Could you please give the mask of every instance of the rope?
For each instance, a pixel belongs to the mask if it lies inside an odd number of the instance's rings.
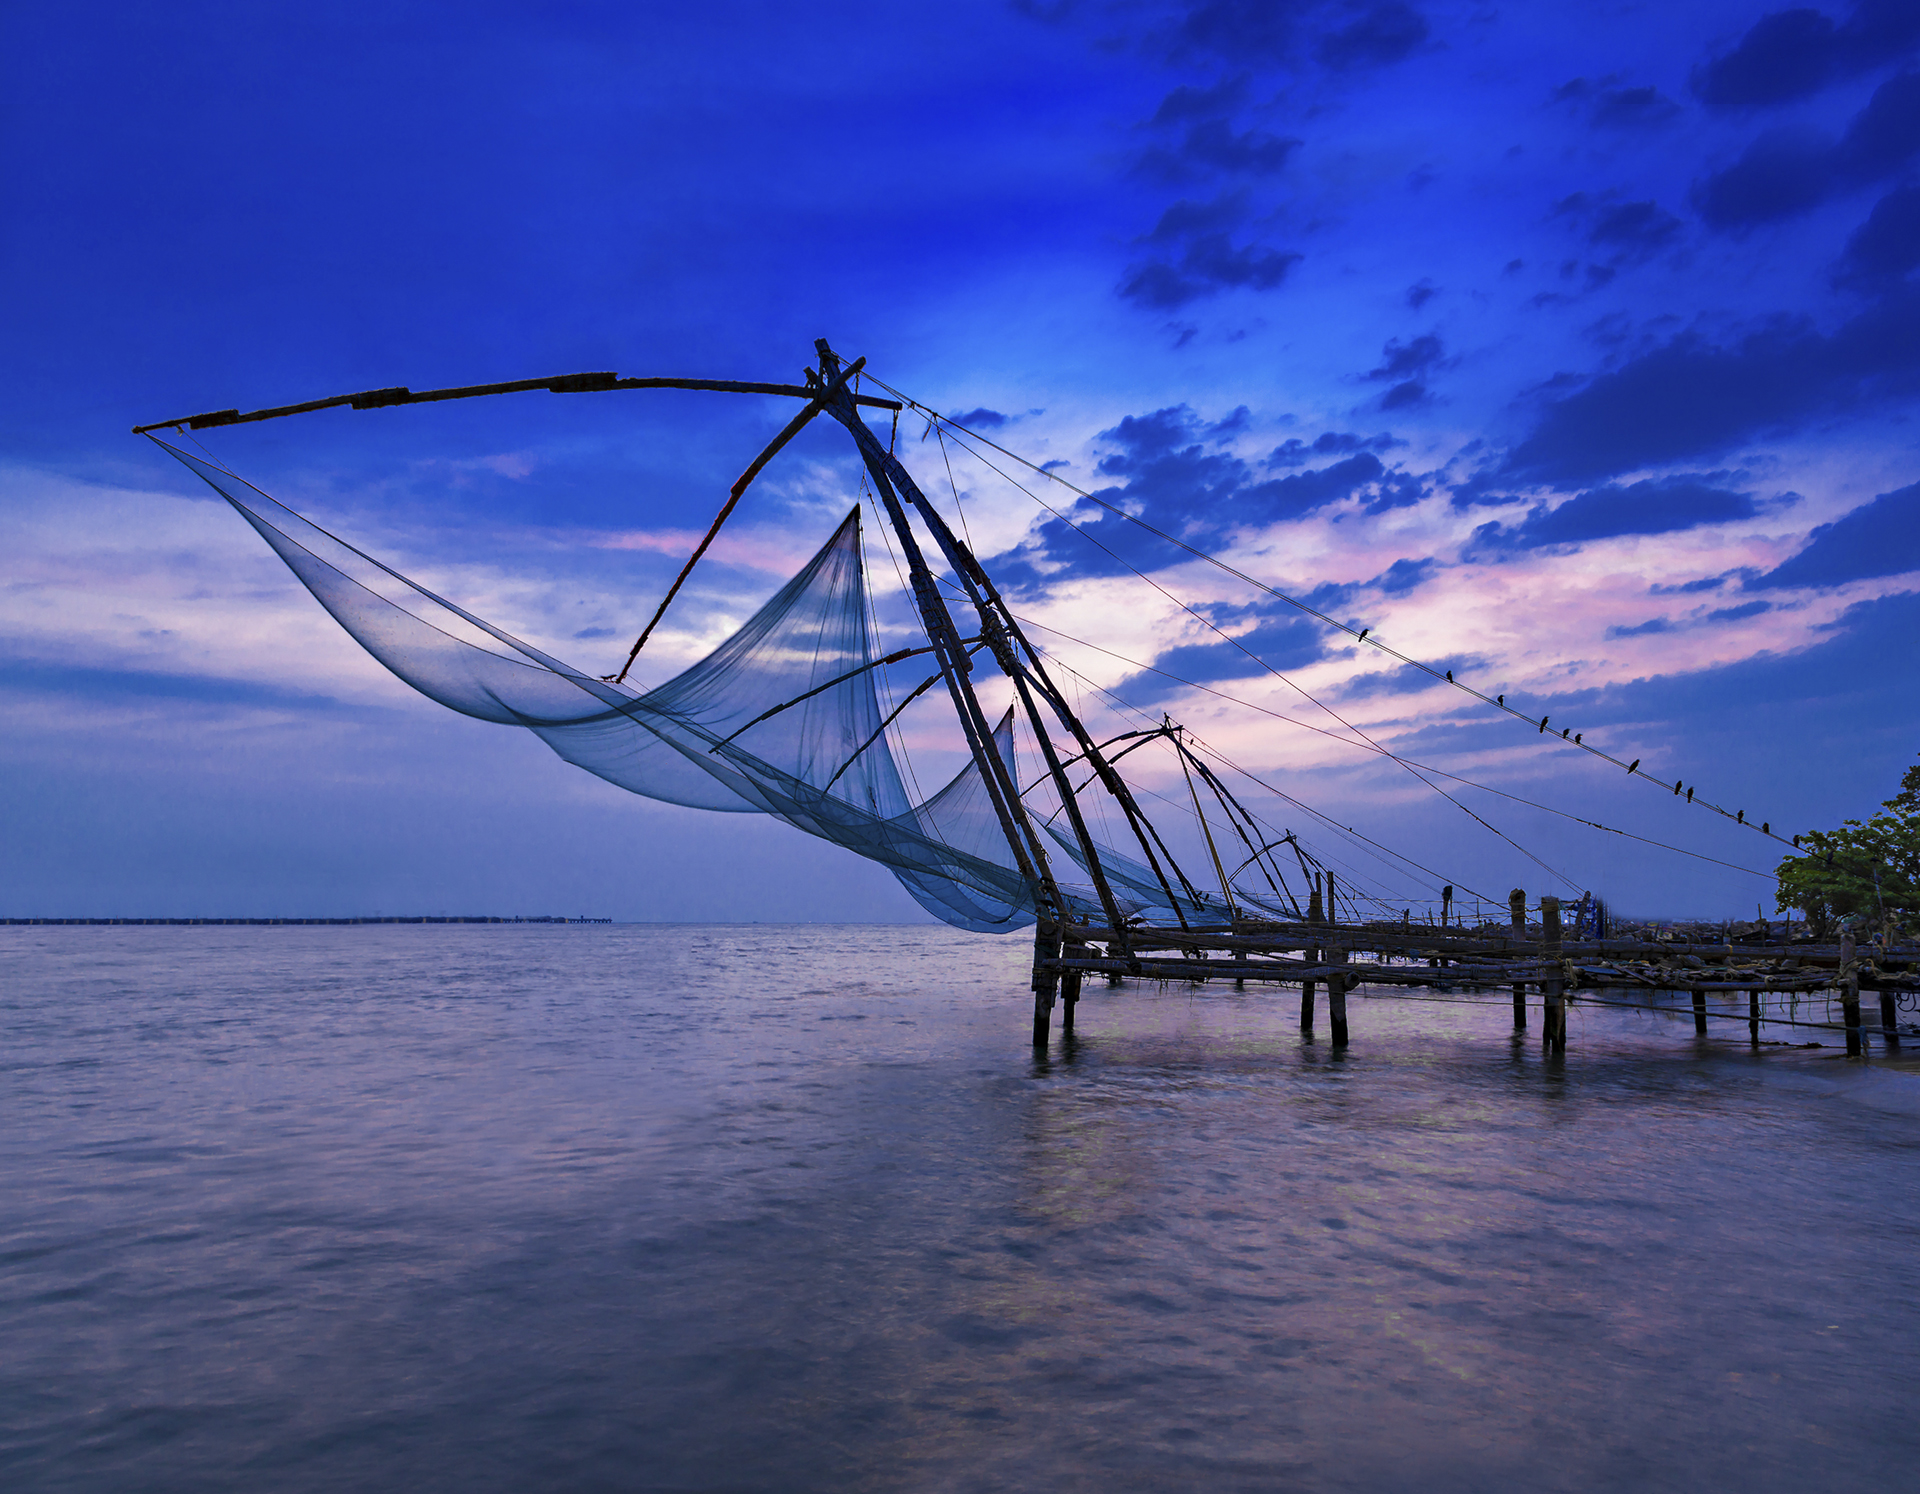
[[[1019,619],[1024,626],[1040,629],[1073,644],[1106,655],[1132,668],[1153,673],[1282,722],[1326,737],[1338,743],[1393,757],[1392,750],[1360,742],[1206,685],[1191,681],[1155,666],[1140,663],[1114,651],[1068,634],[1059,629],[1023,616]],[[1409,759],[1400,759],[1411,767],[1487,793],[1609,833],[1620,835],[1664,850],[1778,882],[1777,874],[1759,871],[1613,827],[1531,799],[1472,780],[1439,768]],[[1125,702],[1111,691],[1095,683],[1094,687],[1143,719],[1150,719],[1148,713]],[[1229,762],[1239,772],[1247,771]]]
[[[1581,886],[1432,782],[1421,777],[1404,759],[1386,749],[1282,672],[1270,665],[1206,616],[1116,554],[1087,531],[978,454],[970,451],[976,459],[1021,491],[1100,550],[1215,633],[1263,669],[1337,721],[1366,746],[1409,771],[1410,775],[1566,886],[1576,890]],[[964,442],[956,441],[962,450],[969,450]]]
[[[1354,628],[1207,552],[1168,533],[949,418],[921,405],[876,377],[875,383],[916,411],[990,447],[1067,490],[1265,594],[1283,602],[1395,660],[1463,692],[1478,701],[1537,728],[1537,734],[1545,736],[1549,716],[1544,714],[1537,720],[1505,703],[1504,694],[1489,697],[1443,670],[1391,648],[1369,627]],[[1555,739],[1626,770],[1628,774],[1679,795],[1686,786],[1677,779],[1672,785],[1640,770],[1641,758],[1628,763],[1581,739],[1583,733],[1571,737],[1567,728]],[[1770,821],[1757,824],[1747,819],[1743,810],[1730,810],[1687,791],[1687,800],[1798,851],[1799,847],[1789,838],[1771,833]],[[1080,527],[1055,513],[1078,531]]]

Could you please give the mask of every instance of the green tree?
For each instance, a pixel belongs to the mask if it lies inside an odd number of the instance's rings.
[[[1882,804],[1883,812],[1865,821],[1850,819],[1834,830],[1807,832],[1798,837],[1805,854],[1787,857],[1779,865],[1778,910],[1801,909],[1818,935],[1829,936],[1840,919],[1858,914],[1877,927],[1884,915],[1900,932],[1911,932],[1920,918],[1920,763],[1905,771],[1899,793]]]

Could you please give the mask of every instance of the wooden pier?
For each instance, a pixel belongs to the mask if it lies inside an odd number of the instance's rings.
[[[1672,1010],[1646,998],[1661,993],[1690,993],[1696,1033],[1707,1033],[1709,1017],[1744,1022],[1756,1047],[1764,1024],[1843,1033],[1848,1054],[1860,1055],[1870,1037],[1891,1051],[1900,1048],[1899,998],[1920,996],[1920,945],[1858,945],[1850,932],[1833,942],[1765,935],[1709,940],[1669,938],[1564,938],[1559,900],[1542,897],[1538,924],[1524,923],[1525,894],[1515,890],[1509,926],[1424,928],[1409,922],[1249,922],[1180,928],[1065,925],[1036,937],[1034,1032],[1036,1045],[1046,1044],[1057,997],[1065,1002],[1062,1030],[1070,1033],[1082,982],[1088,975],[1198,984],[1216,980],[1301,987],[1301,1029],[1314,1033],[1317,987],[1326,987],[1331,1044],[1344,1048],[1350,1041],[1346,994],[1357,986],[1512,994],[1514,1029],[1527,1029],[1529,995],[1539,1003],[1546,1051],[1565,1052],[1567,1003]],[[1767,996],[1838,998],[1844,1017],[1837,1024],[1767,1007]],[[1709,993],[1746,992],[1745,1012],[1710,1011]],[[1862,992],[1878,996],[1877,1025],[1862,1021]]]

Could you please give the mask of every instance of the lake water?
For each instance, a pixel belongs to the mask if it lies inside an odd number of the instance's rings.
[[[1696,1041],[1689,1017],[1574,1009],[1564,1063],[1513,1037],[1505,1009],[1355,997],[1350,1050],[1301,1043],[1294,993],[1090,984],[1076,1043],[1037,1062],[1028,1046],[1027,942],[915,927],[0,928],[0,1485],[9,1490],[1634,1490],[1898,1488],[1920,1458],[1920,1075],[1807,1050],[1749,1052],[1741,1025]]]

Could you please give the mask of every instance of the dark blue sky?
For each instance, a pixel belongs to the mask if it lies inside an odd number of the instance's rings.
[[[505,732],[434,714],[341,639],[241,525],[126,427],[203,409],[584,370],[795,379],[820,334],[936,408],[986,412],[995,438],[1248,570],[1735,805],[1795,830],[1872,807],[1920,748],[1911,657],[1920,556],[1920,3],[1769,9],[1760,4],[1068,3],[941,8],[421,4],[352,12],[230,5],[13,7],[3,22],[5,443],[6,912],[589,911],[637,917],[908,916],[888,878],[786,831],[626,801]],[[610,669],[734,475],[786,415],[773,401],[682,394],[528,395],[428,409],[328,413],[204,435],[214,456],[505,624]],[[1125,656],[1066,655],[1139,706],[1170,709],[1327,812],[1501,891],[1542,875],[1389,767],[1138,669],[1143,662],[1325,727],[1331,718],[1126,570],[1135,565],[1347,717],[1456,771],[1753,867],[1773,862],[1767,843],[1623,783],[1442,691],[1420,690],[1288,610],[1083,507],[1114,559],[963,458],[955,470],[973,532],[1036,619]],[[765,478],[660,644],[662,666],[697,657],[821,540],[858,491],[843,439],[817,429]],[[1763,881],[1639,854],[1556,821],[1501,823],[1571,877],[1633,905],[1749,912]],[[946,469],[913,427],[908,457],[932,484]]]

